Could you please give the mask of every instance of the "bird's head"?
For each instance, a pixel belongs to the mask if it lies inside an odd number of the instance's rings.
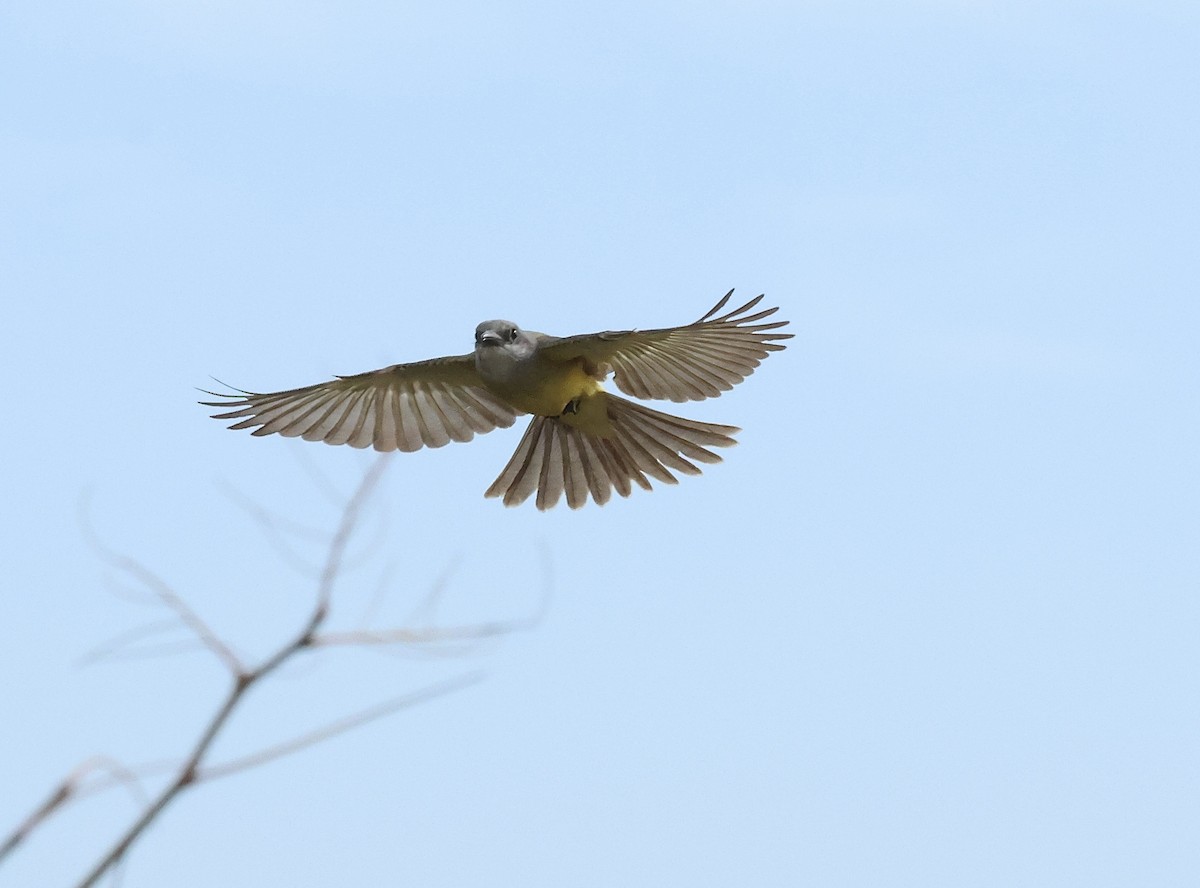
[[[478,355],[495,350],[501,353],[506,353],[512,357],[518,359],[526,357],[536,351],[536,342],[533,336],[522,330],[513,322],[505,320],[490,320],[477,325],[475,336],[475,350]]]

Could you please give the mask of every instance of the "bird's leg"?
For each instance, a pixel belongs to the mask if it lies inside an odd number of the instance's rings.
[[[580,403],[580,398],[574,398],[565,405],[561,414],[562,416],[578,414]]]

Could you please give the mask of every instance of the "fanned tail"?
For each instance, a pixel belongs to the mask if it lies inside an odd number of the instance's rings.
[[[536,505],[541,511],[553,507],[565,492],[568,505],[574,510],[584,505],[589,496],[599,505],[608,502],[614,489],[623,497],[629,496],[634,484],[644,489],[652,489],[648,476],[672,485],[678,482],[671,470],[694,476],[702,472],[692,461],[717,464],[722,458],[706,448],[734,446],[737,427],[693,421],[654,410],[612,395],[603,396],[612,431],[606,437],[595,436],[556,417],[535,416],[503,471],[484,495],[488,497],[502,497],[506,506],[518,505],[536,492]]]

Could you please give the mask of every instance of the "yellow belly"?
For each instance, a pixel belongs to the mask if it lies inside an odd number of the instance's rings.
[[[559,421],[595,437],[606,438],[613,433],[612,423],[608,415],[607,403],[609,396],[597,383],[597,390],[578,399],[576,412],[559,416]]]
[[[535,385],[522,385],[519,391],[509,390],[503,392],[504,397],[515,407],[529,413],[545,416],[560,416],[568,403],[576,399],[585,398],[603,390],[600,383],[584,371],[580,364],[574,362],[554,368],[554,372],[543,372]]]

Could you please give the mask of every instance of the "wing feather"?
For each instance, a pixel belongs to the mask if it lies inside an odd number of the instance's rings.
[[[547,337],[540,350],[552,360],[584,359],[598,374],[612,372],[617,387],[626,394],[645,399],[667,399],[678,402],[715,397],[742,381],[772,352],[786,348],[781,342],[794,334],[775,332],[789,323],[785,321],[760,322],[779,311],[774,307],[750,313],[764,299],[761,294],[735,310],[720,314],[732,297],[732,289],[708,313],[692,324],[679,327],[648,330],[611,331],[556,339]]]
[[[487,390],[475,369],[473,354],[397,365],[297,389],[268,393],[244,392],[210,393],[223,400],[201,403],[223,409],[213,417],[222,420],[235,420],[230,429],[251,429],[256,436],[272,434],[387,451],[393,450],[412,451],[425,446],[438,448],[452,441],[466,441],[496,428],[511,426],[520,412]]]

